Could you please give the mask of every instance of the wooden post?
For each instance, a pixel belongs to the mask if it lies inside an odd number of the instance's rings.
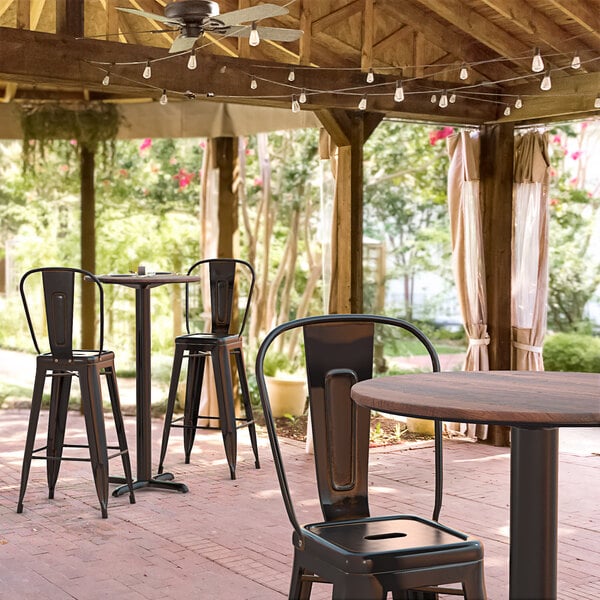
[[[82,145],[80,152],[80,181],[81,203],[81,228],[80,257],[82,269],[95,273],[96,265],[95,220],[95,191],[94,184],[95,162],[95,153]],[[95,348],[96,313],[95,308],[95,285],[84,285],[82,293],[81,326],[81,348]]]
[[[225,137],[211,139],[212,146],[213,167],[218,168],[219,187],[218,196],[219,200],[218,213],[218,236],[217,253],[218,257],[234,257],[235,247],[235,240],[238,229],[238,214],[237,197],[234,191],[234,174],[237,158],[238,138]]]
[[[482,213],[488,313],[488,331],[490,336],[489,355],[490,370],[511,370],[511,290],[512,256],[513,206],[512,200],[514,148],[514,126],[509,123],[482,127],[481,143],[481,183]],[[495,445],[509,445],[509,428],[501,426],[489,426],[488,441]]]

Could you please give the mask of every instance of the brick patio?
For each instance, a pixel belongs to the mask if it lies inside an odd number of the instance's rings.
[[[128,600],[197,598],[201,599],[265,600],[286,598],[291,564],[291,528],[285,515],[266,436],[260,435],[262,469],[255,470],[246,431],[239,431],[238,480],[230,481],[219,433],[199,432],[190,466],[184,464],[179,434],[174,433],[165,466],[191,489],[187,494],[140,489],[136,504],[130,506],[127,495],[109,500],[109,519],[102,520],[88,463],[63,463],[54,501],[46,498],[45,461],[34,461],[22,514],[15,513],[28,411],[23,409],[0,410],[0,599],[89,600],[122,597]],[[481,538],[485,543],[487,588],[490,600],[505,600],[508,596],[509,449],[448,439],[445,445],[445,494],[441,521]],[[600,598],[600,430],[561,430],[558,595],[561,600]],[[403,445],[373,450],[371,457],[371,513],[412,512],[429,516],[432,504],[432,446],[428,444]],[[283,449],[290,458],[287,472],[300,497],[307,497],[313,474],[302,444],[284,439]],[[299,517],[301,521],[320,520],[315,502],[304,502]],[[69,413],[69,427],[84,436],[83,422],[78,413]],[[154,459],[156,463],[162,421],[153,420]],[[130,447],[135,450],[135,418],[126,417]],[[330,586],[315,585],[313,599],[330,598]],[[120,464],[111,460],[114,474],[120,473]]]

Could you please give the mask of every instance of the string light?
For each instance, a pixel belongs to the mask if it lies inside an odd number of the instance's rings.
[[[250,85],[250,88],[253,90],[257,89],[258,86],[257,81],[255,77],[252,77]]]
[[[531,70],[536,73],[542,72],[544,69],[544,62],[541,55],[539,48],[535,48],[533,57],[532,61]]]
[[[366,110],[367,106],[367,98],[365,94],[361,99],[358,105],[358,109],[361,110]]]
[[[252,22],[252,28],[249,37],[249,45],[253,47],[255,47],[259,45],[260,41],[260,37],[257,29],[256,22]]]
[[[505,116],[509,116],[511,113],[511,109],[509,105],[506,105],[506,106],[503,113],[504,115]]]
[[[581,62],[579,54],[576,52],[571,62],[571,68],[572,68],[576,70],[580,68],[581,66]]]
[[[449,102],[452,104],[454,104],[455,103],[457,98],[455,93],[452,93],[449,98]]]
[[[599,109],[600,109],[600,93],[595,99],[594,104],[594,108]]]
[[[295,73],[294,69],[291,69],[288,75],[288,81],[291,82],[295,81]]]
[[[366,77],[366,82],[370,84],[374,82],[374,75],[372,67],[371,69],[370,67]]]
[[[540,89],[544,91],[547,91],[551,89],[552,85],[550,76],[550,72],[548,69],[545,74],[540,85]]]
[[[440,97],[439,106],[441,108],[446,108],[448,105],[448,99],[447,92],[444,90]]]
[[[150,62],[151,61],[147,61],[145,67],[143,71],[142,76],[144,79],[150,79],[152,76],[152,70]]]
[[[110,83],[110,73],[108,72],[107,71],[103,79],[102,80],[102,85],[104,86],[108,86]]]
[[[437,102],[437,98],[436,94],[432,94],[430,100],[431,103],[434,104]]]
[[[196,94],[189,90],[186,90],[186,92],[184,94],[185,97],[190,100],[194,100],[196,98]]]
[[[298,99],[301,104],[305,103],[307,102],[307,98],[306,94],[305,89],[302,89]]]
[[[166,89],[162,89],[162,94],[159,101],[160,105],[165,105],[168,103],[168,99],[166,91]]]
[[[293,113],[297,113],[300,112],[300,105],[295,95],[293,95],[292,98],[291,109]]]
[[[197,60],[195,52],[192,50],[188,59],[187,66],[188,70],[193,70],[197,68]]]
[[[461,66],[459,74],[459,78],[464,81],[464,80],[468,79],[469,75],[467,67],[465,63],[464,62]]]
[[[400,80],[396,82],[396,86],[394,96],[394,101],[397,102],[401,102],[403,101],[405,96],[404,95],[403,84],[401,80]]]
[[[515,102],[515,108],[517,109],[521,109],[523,105],[523,103],[521,97],[519,96]]]

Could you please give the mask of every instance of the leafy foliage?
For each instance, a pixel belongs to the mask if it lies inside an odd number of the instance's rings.
[[[543,357],[545,371],[567,371],[600,373],[600,338],[572,333],[558,333],[548,337],[544,344]]]

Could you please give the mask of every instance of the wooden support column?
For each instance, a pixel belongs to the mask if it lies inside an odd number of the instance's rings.
[[[235,249],[235,238],[238,228],[238,215],[237,196],[234,192],[234,173],[237,160],[238,138],[225,137],[211,139],[212,148],[213,168],[218,169],[218,231],[217,256],[221,258],[234,257]]]
[[[514,130],[512,123],[486,126],[482,127],[480,182],[481,187],[483,231],[488,315],[488,331],[490,336],[489,355],[489,370],[511,370],[511,276],[512,272],[513,190]],[[509,427],[490,426],[487,440],[494,445],[509,445]]]
[[[95,211],[95,188],[94,184],[95,172],[95,153],[82,145],[80,152],[80,182],[81,204],[81,228],[80,257],[82,269],[95,273],[96,268]],[[82,295],[82,306],[81,339],[82,348],[96,348],[94,337],[96,326],[95,320],[96,316],[95,305],[95,285],[84,285]]]
[[[363,263],[363,145],[383,118],[382,114],[356,111],[328,110],[316,113],[327,132],[338,149],[333,221],[332,226],[332,276],[329,309],[329,313],[359,313],[363,311]]]

